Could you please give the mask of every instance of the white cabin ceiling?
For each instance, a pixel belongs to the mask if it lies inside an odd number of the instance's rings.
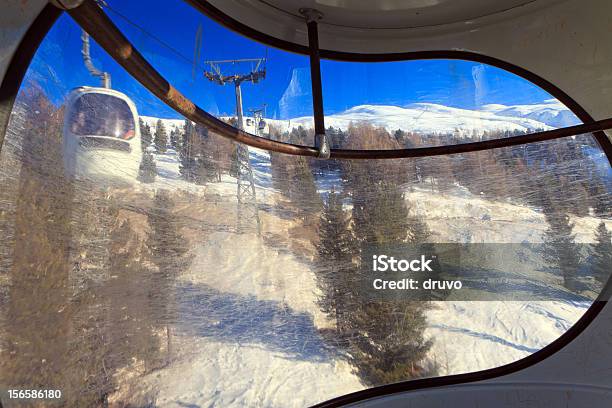
[[[255,9],[273,8],[280,12],[299,17],[299,9],[305,7],[317,9],[324,14],[323,24],[364,29],[390,29],[423,27],[444,25],[473,20],[507,11],[533,3],[540,0],[498,0],[494,1],[472,0],[240,0],[240,2],[248,4]]]

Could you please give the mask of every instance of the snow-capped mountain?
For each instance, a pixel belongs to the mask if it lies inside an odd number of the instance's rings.
[[[408,132],[465,135],[481,135],[485,132],[512,130],[528,131],[545,130],[580,123],[574,114],[558,101],[551,99],[538,104],[518,105],[489,104],[475,110],[457,108],[431,103],[416,103],[403,107],[387,105],[359,105],[339,113],[331,114],[325,117],[326,126],[346,130],[351,123],[365,122],[384,127],[391,131],[401,129]],[[314,123],[312,116],[305,116],[286,120],[266,119],[266,132],[269,125],[273,125],[284,131],[299,127],[312,128]],[[176,119],[163,119],[166,129],[182,129],[184,121]],[[254,134],[256,125],[251,118],[245,117],[245,130]],[[140,116],[154,130],[157,117]]]
[[[527,118],[532,119],[556,128],[575,125],[580,123],[579,119],[568,109],[556,99],[550,99],[538,104],[508,106],[500,104],[493,104],[485,105],[480,109],[483,111],[493,113],[500,116],[505,116]]]
[[[404,107],[381,105],[362,105],[351,108],[343,112],[326,116],[325,121],[327,126],[344,129],[348,128],[350,123],[365,122],[392,130],[400,129],[417,133],[451,133],[469,135],[499,130],[513,130],[532,131],[538,129],[548,129],[552,128],[545,123],[530,118],[499,114],[495,112],[483,110],[472,110],[449,107],[443,105],[427,103],[417,103]],[[304,117],[290,120],[291,128],[299,125],[306,126],[312,123],[312,117]]]

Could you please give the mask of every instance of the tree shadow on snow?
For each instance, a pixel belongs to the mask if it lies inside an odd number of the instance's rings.
[[[195,335],[238,344],[260,344],[271,350],[287,354],[289,358],[311,361],[329,360],[334,354],[334,350],[324,342],[310,314],[296,311],[278,301],[260,300],[254,296],[250,296],[221,292],[206,285],[196,285],[187,283],[177,288],[177,300],[180,317],[177,329],[181,332],[190,335]]]

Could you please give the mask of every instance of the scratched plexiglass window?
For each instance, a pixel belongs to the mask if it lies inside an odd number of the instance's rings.
[[[109,88],[88,71],[82,59],[82,32],[66,14],[50,30],[31,63],[16,100],[0,154],[0,383],[4,389],[59,389],[65,406],[240,406],[299,407],[313,405],[344,394],[391,383],[477,371],[502,366],[536,353],[567,332],[599,297],[609,277],[612,173],[610,163],[592,134],[478,152],[400,160],[320,160],[279,154],[236,144],[164,106],[89,39],[92,65],[110,76]],[[330,137],[337,148],[406,148],[520,134],[529,123],[532,131],[563,126],[557,119],[577,120],[568,108],[529,82],[477,63],[439,61],[410,61],[410,69],[436,73],[418,85],[420,98],[407,85],[398,92],[385,85],[362,90],[358,81],[335,96],[324,95]],[[244,110],[267,102],[267,111],[242,116],[246,127],[266,122],[265,132],[279,140],[305,142],[312,133],[311,112],[303,112],[299,99],[283,98],[287,89],[296,97],[305,87],[291,57],[283,58],[269,50],[266,79],[242,88]],[[153,24],[165,7],[155,1],[140,15],[133,14],[129,4],[110,1],[106,11],[136,44],[157,51],[155,64],[171,66],[180,58],[149,37],[148,32],[175,48],[188,30],[204,44],[202,51],[216,60],[259,57],[260,51],[212,56],[216,37],[237,35],[214,26],[185,4],[179,9],[182,23]],[[183,61],[180,69],[161,72],[188,96],[217,103],[220,118],[237,124],[235,88],[214,84]],[[358,71],[376,85],[376,66],[347,66],[347,77]],[[118,11],[147,31],[131,30],[115,15]],[[287,80],[263,91],[275,71]],[[324,63],[324,86],[339,76]],[[427,111],[415,111],[415,100],[428,101]],[[517,80],[525,99],[516,99]],[[510,86],[493,86],[511,77]],[[490,71],[496,80],[482,79]]]
[[[312,94],[310,75],[310,65],[308,56],[288,52],[264,45],[227,29],[215,21],[199,13],[186,2],[172,0],[162,7],[172,7],[172,14],[162,11],[161,2],[156,2],[145,17],[138,5],[128,2],[108,1],[105,8],[108,15],[152,66],[171,82],[175,88],[206,111],[223,121],[259,137],[304,145],[314,145]],[[169,109],[158,102],[160,110]]]

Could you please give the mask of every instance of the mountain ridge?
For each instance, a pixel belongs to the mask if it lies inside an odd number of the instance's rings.
[[[490,104],[484,105],[479,109],[468,109],[452,107],[440,104],[419,102],[404,106],[367,104],[355,106],[338,113],[330,114],[325,117],[326,126],[345,130],[353,123],[369,123],[375,126],[385,127],[389,131],[400,129],[407,132],[426,134],[453,134],[466,137],[494,131],[519,131],[530,132],[574,125],[580,123],[577,117],[567,108],[555,99],[550,99],[536,104],[516,105]],[[313,128],[313,116],[303,116],[285,120],[265,118],[266,132],[271,124],[283,131],[289,131],[300,126],[307,128]],[[183,128],[183,119],[162,119],[167,130]],[[255,133],[255,126],[251,117],[245,116],[245,128],[246,132]],[[159,117],[141,116],[144,122],[153,128]]]

